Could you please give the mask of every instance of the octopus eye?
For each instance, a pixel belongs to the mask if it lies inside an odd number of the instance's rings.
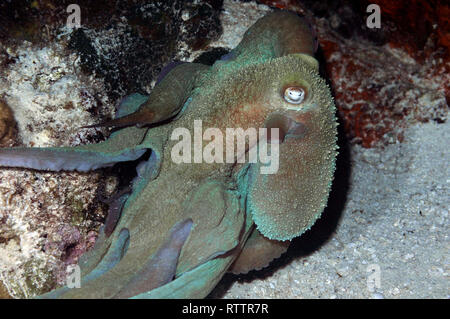
[[[288,103],[295,104],[299,104],[303,102],[305,98],[306,94],[306,90],[301,87],[295,86],[291,86],[293,87],[287,87],[284,92],[284,98]]]

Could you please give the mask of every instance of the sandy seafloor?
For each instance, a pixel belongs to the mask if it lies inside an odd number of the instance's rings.
[[[449,238],[448,215],[450,203],[450,169],[448,164],[450,159],[450,126],[448,122],[442,124],[430,123],[412,125],[404,132],[405,142],[369,149],[355,145],[341,148],[338,170],[329,205],[320,220],[301,238],[294,241],[289,251],[267,269],[244,276],[226,276],[210,296],[214,298],[448,298],[450,285],[449,276]],[[27,232],[26,217],[18,209],[12,216],[20,223],[13,227],[22,241],[19,246],[0,244],[0,251],[3,256],[1,274],[2,279],[10,282],[15,281],[23,293],[14,296],[31,297],[32,293],[28,294],[27,277],[21,274],[22,266],[35,261],[42,272],[33,277],[41,289],[50,276],[45,273],[48,260],[54,260],[55,256],[46,257],[38,248],[39,231]],[[233,48],[239,41],[245,30],[269,9],[265,6],[252,3],[235,5],[232,1],[225,1],[225,9],[222,15],[224,35],[210,46]],[[72,131],[55,132],[46,130],[34,135],[24,131],[26,127],[39,127],[47,122],[32,123],[30,113],[11,92],[9,102],[14,109],[15,101],[21,118],[17,118],[19,130],[23,143],[29,146],[72,145],[86,142],[84,136]],[[44,173],[42,179],[63,185],[63,190],[69,192],[71,186],[80,189],[76,196],[83,198],[90,197],[99,177],[66,173],[56,174]],[[92,103],[88,97],[87,105],[69,112],[54,109],[48,116],[58,116],[56,123],[62,122],[64,127],[71,125],[75,128],[87,121],[95,122],[85,111]],[[95,93],[102,90],[102,84],[95,82],[89,88],[82,85],[92,82],[70,76],[60,83],[63,88],[69,86]],[[8,170],[3,172],[4,183],[9,184],[12,175],[17,179],[32,178],[26,173]],[[63,209],[52,202],[55,216]],[[31,55],[46,53],[46,49],[37,51],[29,50]],[[21,88],[18,83],[14,88],[18,90],[25,88],[31,90],[29,85]],[[55,108],[62,102],[57,99],[51,106]],[[64,73],[71,68],[63,64]],[[37,209],[35,202],[29,209]],[[189,60],[193,60],[197,54],[193,54]],[[54,66],[48,62],[49,70]],[[77,95],[70,99],[77,101]],[[112,111],[110,107],[104,112]]]

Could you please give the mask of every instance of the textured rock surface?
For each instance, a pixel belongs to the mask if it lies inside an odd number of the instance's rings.
[[[0,277],[12,296],[17,297],[29,297],[47,290],[62,282],[66,265],[76,262],[78,256],[93,244],[96,232],[105,214],[105,207],[96,200],[96,193],[102,174],[55,173],[47,173],[28,170],[0,169]],[[103,139],[103,134],[94,130],[79,130],[79,125],[96,121],[91,110],[101,113],[111,112],[113,108],[104,92],[104,86],[101,80],[78,73],[78,65],[75,60],[76,56],[68,54],[60,42],[41,48],[25,41],[15,46],[11,46],[3,53],[0,64],[5,66],[1,69],[0,93],[13,111],[16,119],[19,135],[14,145],[37,146],[56,146],[95,142]],[[7,112],[2,112],[2,116],[7,116]]]

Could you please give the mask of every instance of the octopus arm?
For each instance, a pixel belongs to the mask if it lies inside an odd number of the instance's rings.
[[[149,259],[143,268],[133,277],[131,279],[114,298],[122,299],[132,297],[139,294],[162,286],[170,282],[174,278],[177,266],[178,259],[182,248],[186,240],[190,233],[193,224],[191,219],[187,219],[177,223],[170,229],[169,234],[165,241],[155,254],[151,257]]]
[[[235,56],[237,60],[253,60],[257,61],[280,57],[292,54],[304,54],[312,57],[317,47],[313,29],[306,19],[288,11],[276,11],[268,14],[259,20],[247,30],[241,42],[231,53],[231,57]]]
[[[245,274],[252,270],[259,270],[268,266],[270,262],[279,257],[286,252],[290,244],[290,241],[285,241],[271,240],[265,237],[256,229],[254,229],[239,255],[230,268],[229,271],[235,274]]]
[[[106,126],[123,127],[137,125],[141,126],[159,123],[172,118],[179,113],[185,104],[195,85],[195,82],[199,74],[207,70],[209,66],[196,63],[180,63],[170,69],[158,82],[146,102],[141,105],[135,112],[112,120],[86,127],[97,127]]]
[[[0,149],[0,166],[7,167],[20,167],[41,170],[60,171],[64,170],[86,172],[100,168],[113,166],[116,162],[132,161],[138,159],[144,154],[146,150],[137,147],[144,136],[145,132],[140,132],[136,131],[131,134],[126,134],[123,132],[101,143],[71,147],[26,148],[22,147],[12,148],[4,148]],[[127,135],[131,140],[126,141],[124,134]]]

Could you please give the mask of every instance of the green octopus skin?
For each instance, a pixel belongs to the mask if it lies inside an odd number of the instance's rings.
[[[199,64],[181,64],[174,67],[157,85],[149,97],[133,94],[123,101],[115,120],[97,125],[120,127],[106,141],[98,144],[58,148],[0,148],[0,166],[13,166],[44,170],[71,170],[88,171],[121,162],[142,159],[129,193],[119,196],[93,249],[80,259],[82,285],[80,289],[60,288],[39,297],[47,298],[202,298],[208,295],[227,271],[241,273],[264,267],[287,249],[291,240],[309,229],[322,212],[326,204],[335,169],[337,125],[333,100],[325,81],[318,75],[318,63],[313,56],[315,43],[307,22],[293,13],[278,10],[258,20],[245,34],[239,45],[223,60],[218,61],[211,67]],[[185,128],[193,135],[196,120],[201,120],[204,128],[217,128],[223,133],[228,128],[279,128],[281,133],[278,141],[273,140],[269,147],[271,153],[276,150],[275,142],[279,144],[279,168],[275,174],[261,174],[262,163],[237,163],[237,152],[232,163],[176,163],[171,160],[171,151],[178,141],[170,139],[175,128]],[[149,152],[150,159],[142,160]]]

